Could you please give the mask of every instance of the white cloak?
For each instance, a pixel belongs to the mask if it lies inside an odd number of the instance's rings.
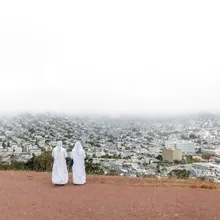
[[[85,156],[86,158],[85,152],[82,147],[81,143],[77,141],[71,153],[71,159],[73,159],[72,173],[73,177],[73,183],[78,185],[85,184],[86,182],[85,162]]]
[[[68,172],[66,162],[67,153],[65,149],[63,148],[62,147],[62,143],[63,142],[59,141],[56,147],[53,149],[52,154],[52,155],[54,159],[53,167],[52,172],[52,183],[54,184],[63,185],[68,183]]]

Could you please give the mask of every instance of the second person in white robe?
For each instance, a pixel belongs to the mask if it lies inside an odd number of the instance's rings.
[[[77,141],[71,153],[71,159],[73,159],[72,173],[73,175],[73,184],[80,185],[85,184],[86,182],[85,162],[86,154],[85,156],[85,151],[84,151],[82,146],[80,142],[78,141]]]

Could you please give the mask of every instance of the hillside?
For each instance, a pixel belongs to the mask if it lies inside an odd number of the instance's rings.
[[[68,186],[56,187],[51,184],[51,173],[45,173],[6,171],[0,173],[0,211],[2,220],[6,220],[13,219],[18,220],[57,219],[55,220],[78,219],[92,219],[96,220],[100,219],[124,219],[128,220],[135,219],[146,220],[150,219],[167,220],[172,220],[176,219],[183,220],[189,219],[191,220],[200,219],[209,220],[220,219],[220,215],[219,211],[220,207],[220,190],[196,189],[192,187],[211,188],[217,188],[218,186],[211,183],[199,182],[191,180],[186,181],[164,180],[114,177],[96,176],[88,176],[88,183],[84,186],[73,186],[71,183],[71,174]]]

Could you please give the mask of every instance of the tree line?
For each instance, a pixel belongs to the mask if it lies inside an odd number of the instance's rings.
[[[11,164],[6,164],[0,163],[0,170],[20,170],[27,171],[46,172],[52,172],[53,162],[52,152],[50,151],[44,151],[41,155],[37,156],[33,155],[33,157],[29,160],[26,162],[19,162],[12,160]],[[104,174],[104,170],[100,163],[93,163],[93,159],[88,157],[86,157],[85,161],[86,173],[89,174]],[[69,166],[71,158],[67,158],[67,166],[69,171],[71,171],[71,167]]]

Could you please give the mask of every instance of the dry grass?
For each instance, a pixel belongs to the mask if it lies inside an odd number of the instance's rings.
[[[162,179],[154,178],[139,178],[121,177],[117,177],[97,176],[88,176],[88,182],[93,183],[109,184],[120,185],[129,186],[150,187],[177,187],[192,188],[213,189],[220,189],[220,184],[215,183],[208,181],[195,180],[193,179],[181,180],[169,178],[160,178]]]
[[[213,183],[206,181],[208,182],[201,183],[203,182],[198,182],[191,185],[190,184],[190,188],[196,188],[211,189],[219,189],[220,186],[217,184]]]
[[[87,178],[87,183],[90,184],[106,184],[119,186],[138,187],[173,187],[190,188],[213,189],[217,190],[220,189],[220,184],[215,183],[208,181],[204,181],[192,179],[183,180],[179,179],[165,178],[157,179],[159,178],[133,178],[129,177],[111,176],[88,175]],[[47,172],[43,173],[22,171],[0,171],[0,175],[2,179],[3,178],[5,174],[9,175],[12,179],[23,178],[34,181],[42,180],[46,182],[51,182],[51,173]],[[70,173],[69,178],[70,182],[72,178]]]

